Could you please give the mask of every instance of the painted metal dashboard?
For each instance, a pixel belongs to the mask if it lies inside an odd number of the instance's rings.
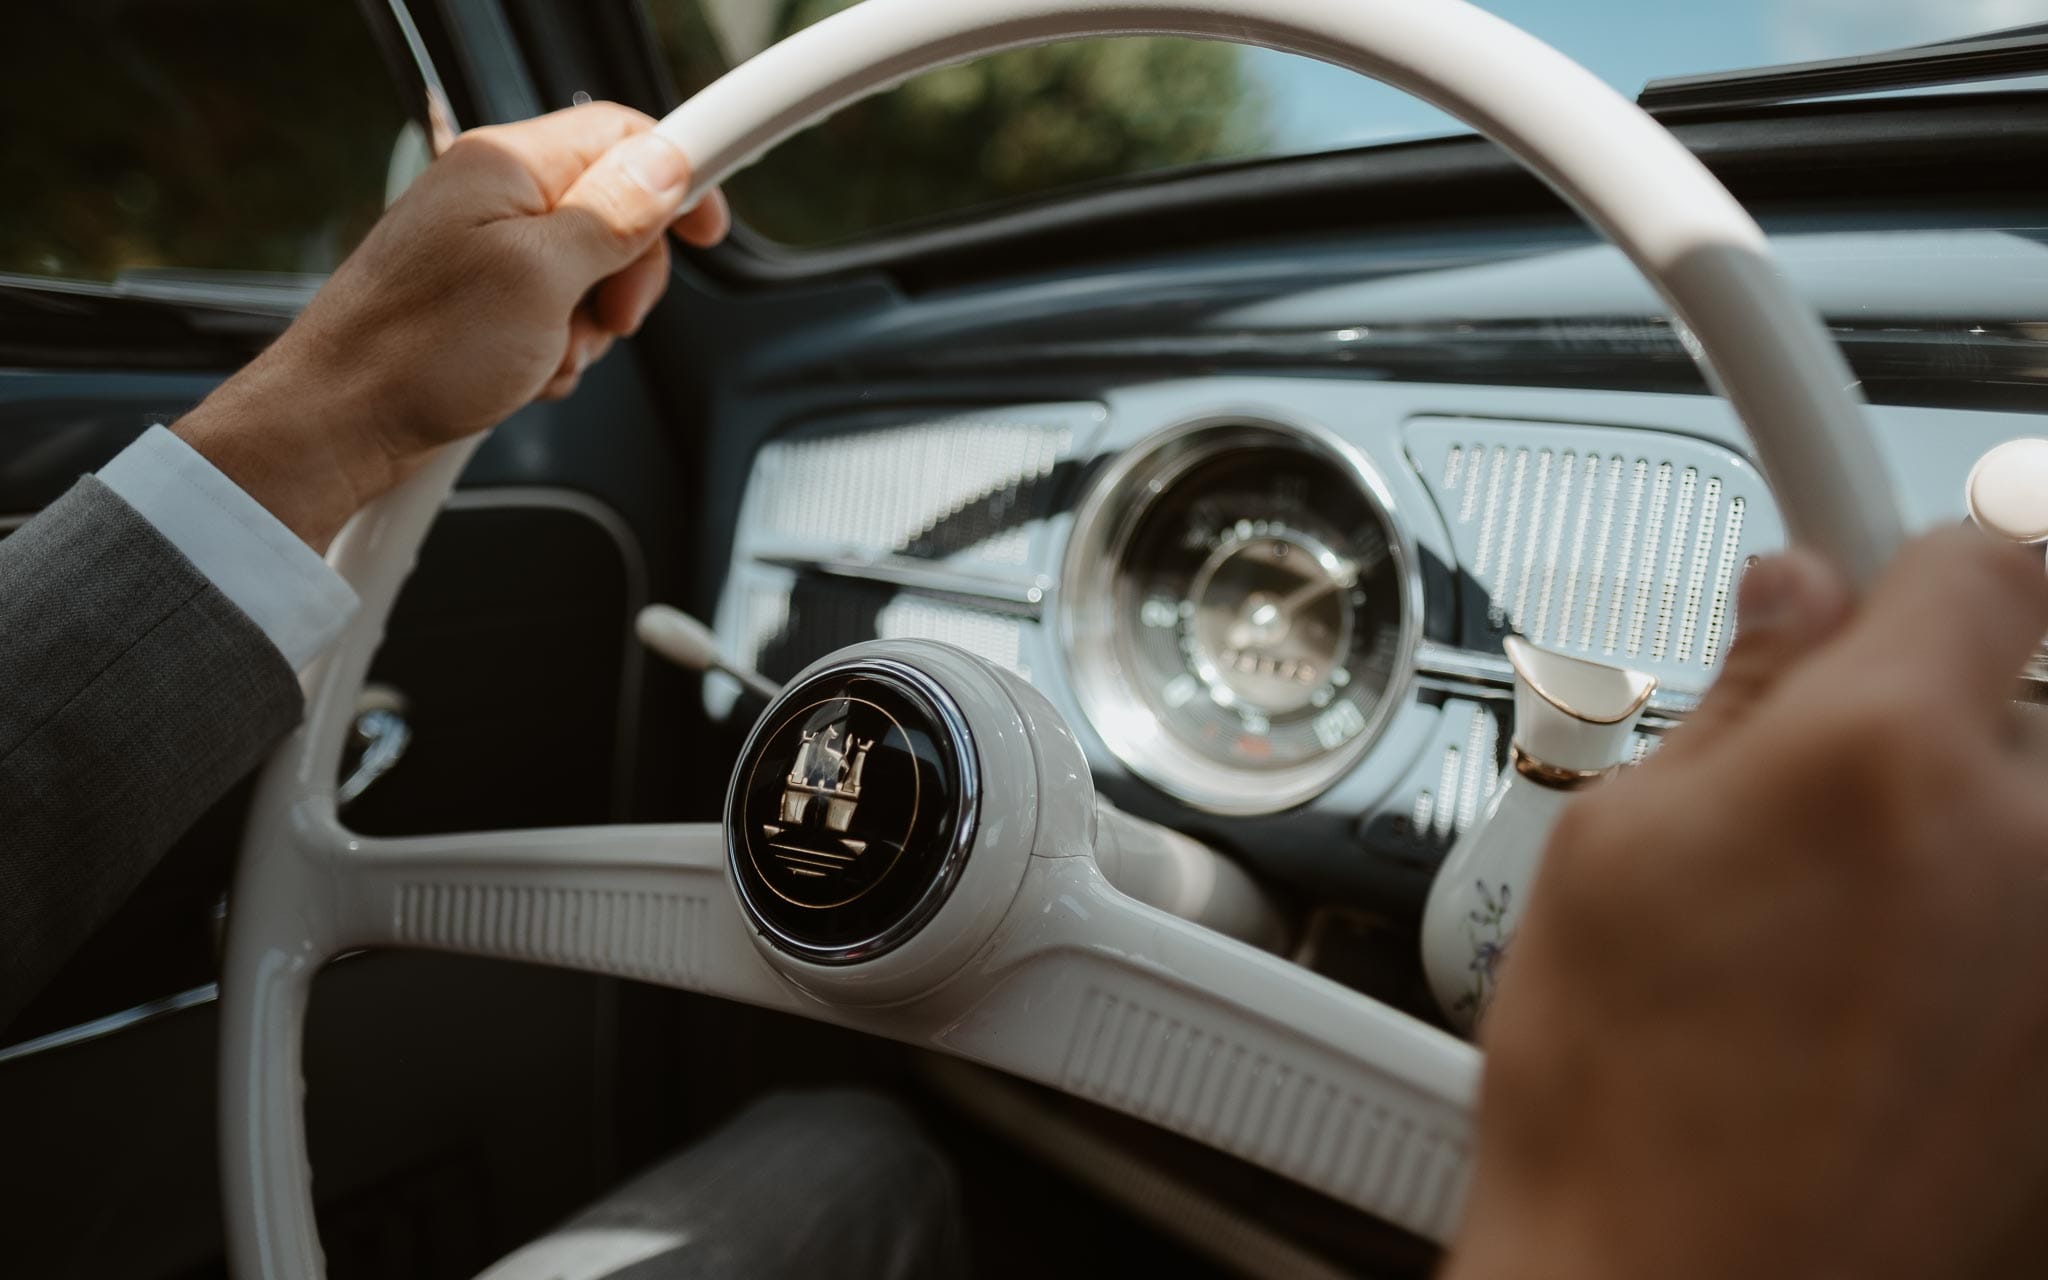
[[[748,382],[802,389],[802,403],[733,460],[744,477],[716,621],[731,657],[781,677],[830,648],[880,635],[952,640],[1029,677],[1079,729],[1100,787],[1124,807],[1217,842],[1277,878],[1334,898],[1416,902],[1442,854],[1487,801],[1503,759],[1507,711],[1500,639],[1508,630],[1652,670],[1663,684],[1650,723],[1670,725],[1709,684],[1732,636],[1734,589],[1746,560],[1783,543],[1783,525],[1732,412],[1709,394],[1651,292],[1616,253],[1569,226],[1549,233],[1522,227],[1511,242],[1456,232],[1231,254],[916,298],[878,298],[800,338],[763,350]],[[1074,625],[1119,579],[1076,567],[1107,547],[1075,524],[1161,438],[1230,423],[1259,423],[1329,443],[1375,480],[1414,592],[1414,635],[1387,684],[1385,715],[1364,718],[1365,745],[1326,783],[1297,796],[1278,786],[1233,805],[1158,769],[1091,685],[1102,633]],[[2039,431],[2041,403],[2038,327],[2028,324],[2047,257],[2036,234],[1975,226],[1857,228],[1778,222],[1772,238],[1801,291],[1827,316],[1877,404],[1869,415],[1911,526],[1964,519],[1963,481],[1990,445]],[[1167,668],[1124,672],[1134,719],[1154,715]],[[711,688],[713,712],[729,711],[734,690]]]
[[[772,441],[755,457],[717,620],[731,657],[781,677],[830,647],[877,635],[951,640],[1032,679],[1080,729],[1100,786],[1127,808],[1222,841],[1268,872],[1322,891],[1406,899],[1487,800],[1503,760],[1507,709],[1500,639],[1511,628],[1569,650],[1617,658],[1657,673],[1664,688],[1655,709],[1667,724],[1709,685],[1733,632],[1733,591],[1745,560],[1783,544],[1778,509],[1747,456],[1741,427],[1719,400],[1697,396],[1230,376],[1116,386],[1094,400],[826,418]],[[1078,649],[1070,620],[1098,602],[1064,596],[1090,577],[1073,569],[1099,549],[1074,541],[1076,511],[1117,481],[1117,461],[1179,432],[1250,421],[1326,437],[1357,453],[1384,485],[1387,513],[1410,556],[1418,632],[1385,694],[1390,706],[1355,761],[1301,802],[1224,811],[1152,776],[1109,733],[1102,704],[1084,701],[1076,675],[1091,655]],[[1882,407],[1872,411],[1915,525],[1960,519],[1963,476],[1984,447],[2033,429],[2021,415]],[[737,690],[713,687],[713,711],[728,712]]]

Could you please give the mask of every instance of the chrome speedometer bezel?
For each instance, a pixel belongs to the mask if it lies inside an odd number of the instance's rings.
[[[1256,816],[1294,808],[1317,798],[1356,768],[1377,742],[1410,690],[1423,626],[1423,586],[1416,544],[1380,474],[1357,449],[1322,427],[1261,412],[1214,413],[1173,425],[1140,439],[1106,465],[1080,498],[1063,557],[1056,610],[1069,682],[1089,726],[1111,754],[1134,775],[1196,810],[1223,816]],[[1385,692],[1368,717],[1365,728],[1344,746],[1282,769],[1232,767],[1197,750],[1159,722],[1148,703],[1131,693],[1144,675],[1124,670],[1115,580],[1143,515],[1182,477],[1223,450],[1242,447],[1285,448],[1339,468],[1383,526],[1403,596],[1397,647]]]

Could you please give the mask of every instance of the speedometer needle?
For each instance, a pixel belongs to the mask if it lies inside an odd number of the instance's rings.
[[[1255,640],[1254,632],[1268,632],[1274,628],[1288,626],[1297,611],[1325,595],[1349,587],[1351,575],[1323,576],[1304,584],[1278,599],[1260,601],[1245,614],[1241,623],[1230,632],[1233,647],[1245,648]],[[1269,636],[1269,642],[1278,638]]]
[[[1252,621],[1261,626],[1276,617],[1289,615],[1326,594],[1349,587],[1349,574],[1343,577],[1325,576],[1303,585],[1276,601],[1262,605],[1254,612]]]

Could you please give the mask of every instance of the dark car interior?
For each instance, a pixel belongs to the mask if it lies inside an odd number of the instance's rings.
[[[1701,477],[1748,446],[1649,290],[1552,192],[1487,141],[1462,132],[1270,155],[1196,109],[1218,66],[1162,53],[1136,73],[1185,77],[1177,144],[1134,127],[1123,149],[1028,179],[879,181],[919,154],[1002,133],[1006,83],[991,78],[948,133],[891,94],[817,127],[732,184],[737,230],[716,250],[679,253],[671,289],[643,332],[590,371],[572,399],[525,409],[490,435],[433,529],[374,663],[343,785],[348,826],[379,835],[720,818],[732,764],[761,704],[729,679],[679,669],[636,639],[639,611],[668,603],[714,626],[726,660],[780,682],[837,647],[879,637],[947,640],[1028,678],[1080,727],[1099,790],[1124,809],[1225,851],[1286,907],[1294,962],[1439,1024],[1415,954],[1428,880],[1505,765],[1509,701],[1500,637],[1557,601],[1560,643],[1578,627],[1566,583],[1594,553],[1592,461],[1647,467],[1643,598],[1584,621],[1668,677],[1641,735],[1647,752],[1711,678],[1731,571],[1783,535],[1760,487],[1743,525]],[[604,97],[660,115],[732,62],[733,5],[627,0],[113,0],[19,12],[2,65],[16,208],[0,232],[0,529],[13,529],[156,422],[174,420],[275,336],[429,152],[436,111],[473,126]],[[958,1167],[976,1275],[1427,1275],[1436,1246],[1279,1176],[1104,1107],[914,1048],[626,979],[426,951],[348,955],[318,978],[306,1040],[306,1112],[322,1238],[333,1277],[468,1277],[654,1160],[774,1089],[857,1084],[905,1102]],[[1645,102],[1756,216],[1852,363],[1915,522],[1958,521],[1971,462],[2048,410],[2040,309],[2048,300],[2048,88],[2048,45],[1931,88],[1673,84]],[[248,788],[219,803],[0,1038],[0,1271],[19,1276],[191,1280],[226,1274],[216,1130],[218,948]],[[1246,497],[1298,514],[1301,539],[1357,538],[1296,435],[1340,439],[1395,484],[1420,616],[1379,618],[1384,650],[1337,657],[1374,692],[1362,713],[1179,715],[1180,651],[1145,648],[1146,610],[1201,592],[1151,518],[1228,521]],[[1278,423],[1236,470],[1175,507],[1093,524],[1117,477],[1172,431]],[[1216,803],[1215,771],[1263,768],[1286,761],[1273,805]],[[1120,742],[1117,699],[1146,707],[1183,740],[1169,752]],[[1091,673],[1089,647],[1127,645],[1132,688]],[[764,40],[834,7],[798,3],[761,20]]]

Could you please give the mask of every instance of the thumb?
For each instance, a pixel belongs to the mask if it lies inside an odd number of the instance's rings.
[[[1672,745],[1704,743],[1747,715],[1791,669],[1830,638],[1847,618],[1852,600],[1839,574],[1824,560],[1811,552],[1795,550],[1757,563],[1743,577],[1738,598],[1737,634],[1720,675],[1682,731],[1673,735]]]
[[[647,251],[678,216],[689,190],[690,164],[681,151],[657,133],[642,130],[614,144],[576,179],[544,221],[567,261],[586,278],[581,282],[585,288],[633,263]]]

